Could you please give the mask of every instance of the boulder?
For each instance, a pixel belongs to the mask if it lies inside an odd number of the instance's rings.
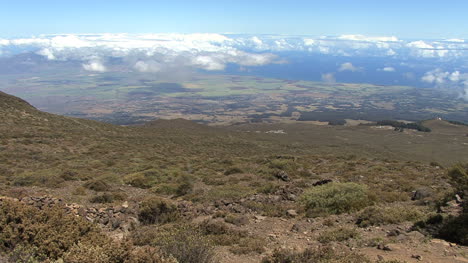
[[[285,171],[281,170],[282,171],[277,171],[279,172],[275,173],[275,177],[276,177],[281,180],[286,182],[290,181],[290,179],[288,175]]]
[[[290,217],[297,217],[298,215],[297,211],[292,209],[288,210],[287,210],[286,214]]]
[[[412,198],[413,201],[417,200],[421,200],[432,196],[433,194],[432,190],[427,188],[421,188],[414,191]]]

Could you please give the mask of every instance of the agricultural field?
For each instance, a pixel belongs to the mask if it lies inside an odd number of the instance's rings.
[[[127,72],[111,72],[96,74],[90,74],[83,71],[71,72],[65,69],[61,71],[21,74],[3,75],[0,84],[1,90],[23,98],[42,110],[53,113],[98,120],[118,124],[136,124],[155,119],[168,119],[183,118],[203,123],[218,125],[259,122],[275,123],[308,122],[327,122],[348,119],[348,124],[387,119],[416,121],[438,117],[464,122],[468,121],[468,104],[448,90],[365,84],[329,83],[319,82],[286,80],[248,76],[191,74],[177,82],[145,73]]]

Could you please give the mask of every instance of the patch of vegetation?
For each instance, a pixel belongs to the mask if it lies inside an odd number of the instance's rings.
[[[407,123],[391,120],[381,120],[383,121],[378,121],[377,120],[376,125],[383,126],[391,126],[395,128],[402,129],[411,129],[423,132],[431,132],[432,130],[421,123]]]
[[[122,193],[114,192],[107,192],[95,196],[90,199],[90,202],[93,203],[111,203],[115,201],[121,201],[125,199],[126,199],[126,195]]]
[[[468,197],[468,164],[463,165],[459,164],[449,170],[448,174],[451,179],[452,183],[459,194],[464,198],[463,204],[463,209],[460,215],[456,216],[450,216],[444,220],[437,236],[446,240],[464,245],[468,245],[468,201],[466,200]]]
[[[452,124],[457,125],[468,126],[468,124],[464,122],[449,120],[446,121]]]
[[[88,189],[93,190],[99,192],[107,191],[110,189],[110,185],[103,180],[101,179],[97,179],[95,180],[91,180],[85,183],[84,184],[83,186]]]
[[[376,226],[391,224],[395,224],[404,222],[409,221],[414,222],[419,221],[425,219],[427,214],[420,208],[414,206],[400,205],[393,206],[374,206],[365,208],[358,216],[357,224],[361,227],[373,226],[378,225]]]
[[[356,253],[349,252],[342,250],[337,250],[328,246],[320,247],[315,249],[309,248],[302,252],[299,252],[287,250],[275,250],[271,256],[266,257],[262,259],[262,263],[294,263],[298,262],[311,263],[354,263],[372,263],[369,259],[363,255]]]
[[[443,224],[438,233],[437,236],[443,239],[463,245],[468,245],[468,212],[464,211],[461,215],[455,217],[453,216],[445,219]]]
[[[149,224],[162,224],[175,221],[179,218],[179,213],[175,205],[156,197],[150,197],[143,201],[140,205],[138,216],[139,220],[144,224],[148,225]]]
[[[76,263],[81,262],[99,262],[108,263],[119,262],[138,263],[140,259],[150,259],[154,262],[164,263],[175,262],[164,257],[158,251],[137,249],[129,243],[113,241],[96,226],[82,218],[66,214],[62,207],[56,206],[42,210],[23,204],[17,201],[3,200],[0,203],[0,245],[0,252],[7,254],[12,262],[37,262],[62,260],[66,262]]]
[[[466,195],[468,198],[468,164],[464,165],[460,164],[458,164],[449,170],[448,174],[451,180],[453,185],[458,193],[459,194],[460,194],[462,198]]]
[[[143,246],[151,246],[160,247],[162,252],[167,255],[171,255],[179,261],[177,262],[184,262],[205,263],[218,262],[214,250],[215,243],[211,238],[211,236],[205,234],[203,230],[197,225],[180,223],[157,226],[144,226],[131,233],[131,238],[136,245]]]
[[[338,119],[336,120],[332,120],[328,122],[328,125],[337,126],[342,126],[346,124],[346,120],[344,119]]]
[[[224,174],[225,175],[229,175],[242,173],[244,172],[241,168],[237,167],[231,167],[225,171]]]
[[[301,198],[301,202],[304,206],[308,217],[314,217],[332,214],[337,214],[353,212],[360,210],[363,208],[372,204],[368,194],[368,189],[366,186],[354,183],[330,183],[314,187],[305,190]]]

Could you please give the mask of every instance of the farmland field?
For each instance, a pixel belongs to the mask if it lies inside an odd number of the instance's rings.
[[[315,121],[327,122],[337,120],[366,120],[371,121],[385,119],[410,120],[410,121],[440,117],[464,122],[468,122],[468,104],[447,90],[432,88],[417,88],[405,86],[387,86],[367,84],[332,83],[275,79],[249,76],[197,74],[175,82],[169,78],[165,79],[146,73],[124,72],[110,72],[99,74],[90,74],[83,71],[72,72],[64,70],[51,73],[44,72],[36,75],[32,73],[4,75],[0,82],[1,90],[23,98],[42,110],[53,113],[99,120],[120,124],[134,124],[157,118],[170,119],[183,118],[211,124],[222,125],[251,122],[286,123],[300,121]]]

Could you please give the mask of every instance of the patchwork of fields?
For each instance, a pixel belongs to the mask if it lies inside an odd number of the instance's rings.
[[[385,119],[418,120],[439,117],[468,122],[468,104],[448,90],[415,88],[404,86],[383,86],[368,84],[327,83],[319,82],[286,80],[246,76],[196,74],[177,82],[170,79],[162,79],[151,74],[130,72],[111,72],[99,74],[87,74],[81,71],[77,73],[55,71],[54,73],[41,73],[40,78],[32,73],[21,75],[5,75],[0,81],[1,90],[23,98],[42,110],[54,113],[100,120],[120,124],[133,124],[157,118],[169,119],[184,118],[211,124],[222,125],[251,122],[288,123],[298,121],[317,121],[326,122],[346,119],[371,121]]]

